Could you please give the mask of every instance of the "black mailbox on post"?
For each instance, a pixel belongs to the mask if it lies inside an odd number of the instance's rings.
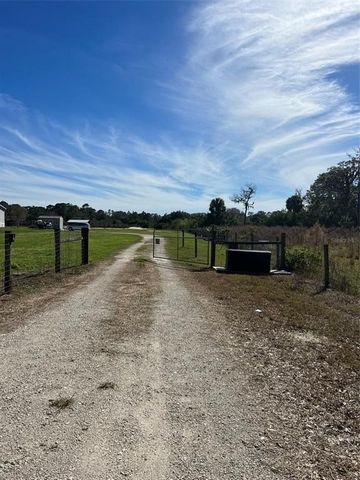
[[[226,253],[226,271],[235,273],[258,274],[270,274],[271,256],[271,251],[252,250],[228,249]]]

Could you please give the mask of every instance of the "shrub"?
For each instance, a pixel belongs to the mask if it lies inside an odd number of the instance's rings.
[[[307,247],[301,246],[295,246],[293,247],[289,247],[286,252],[286,268],[291,271],[300,272],[308,272],[313,270],[317,270],[321,264],[322,260],[321,254],[314,250]]]

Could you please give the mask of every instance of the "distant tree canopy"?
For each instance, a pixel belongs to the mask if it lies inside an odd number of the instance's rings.
[[[325,173],[321,173],[310,187],[306,195],[308,215],[314,220],[326,226],[332,226],[353,227],[357,225],[357,211],[359,198],[360,184],[360,149],[357,149],[353,155],[349,155],[349,160],[341,162],[336,166],[329,168]]]
[[[225,223],[225,214],[226,210],[225,203],[223,199],[219,197],[212,199],[209,206],[208,223],[214,225],[224,225]]]
[[[254,203],[253,199],[257,188],[252,184],[248,184],[230,199],[237,204],[242,204],[244,208],[243,213],[237,208],[226,208],[224,200],[218,197],[211,200],[208,213],[202,212],[192,214],[179,210],[162,215],[145,212],[137,212],[106,210],[96,210],[86,203],[79,207],[70,203],[58,203],[54,205],[40,206],[22,206],[18,204],[9,204],[4,200],[0,202],[6,209],[6,222],[7,226],[33,225],[40,215],[62,215],[65,221],[71,218],[78,218],[89,219],[93,227],[124,227],[137,226],[145,228],[157,228],[170,229],[183,228],[188,229],[213,225],[239,225],[248,222],[255,225],[282,226],[302,225],[309,226],[318,222],[325,226],[356,227],[359,221],[360,209],[360,149],[356,149],[353,155],[348,155],[349,159],[329,168],[326,172],[320,174],[303,197],[299,189],[286,200],[286,209],[269,212],[261,211],[251,214]]]
[[[300,190],[297,190],[294,195],[290,196],[286,201],[286,207],[288,211],[293,213],[296,214],[300,213],[303,208],[303,198],[301,194]]]

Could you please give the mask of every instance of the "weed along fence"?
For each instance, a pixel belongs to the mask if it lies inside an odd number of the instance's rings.
[[[0,233],[0,274],[2,279],[0,291],[0,294],[10,293],[13,285],[21,282],[22,279],[32,276],[52,271],[57,273],[67,268],[88,264],[89,260],[89,230],[85,228],[80,231],[65,231],[57,229],[53,230],[20,230],[13,233],[11,230]]]

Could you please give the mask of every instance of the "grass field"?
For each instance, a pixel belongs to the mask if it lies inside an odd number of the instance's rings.
[[[15,274],[39,273],[49,270],[54,269],[55,258],[54,249],[54,232],[51,230],[41,230],[22,227],[11,227],[10,231],[16,234],[15,242],[12,245],[12,269]],[[124,230],[112,229],[90,230],[89,249],[89,255],[90,263],[96,263],[140,240],[140,236],[134,233],[125,233]],[[61,234],[61,266],[65,268],[81,264],[81,234],[77,231],[73,232],[63,231]],[[4,258],[4,237],[3,233],[4,229],[0,229],[0,273],[3,268]]]

